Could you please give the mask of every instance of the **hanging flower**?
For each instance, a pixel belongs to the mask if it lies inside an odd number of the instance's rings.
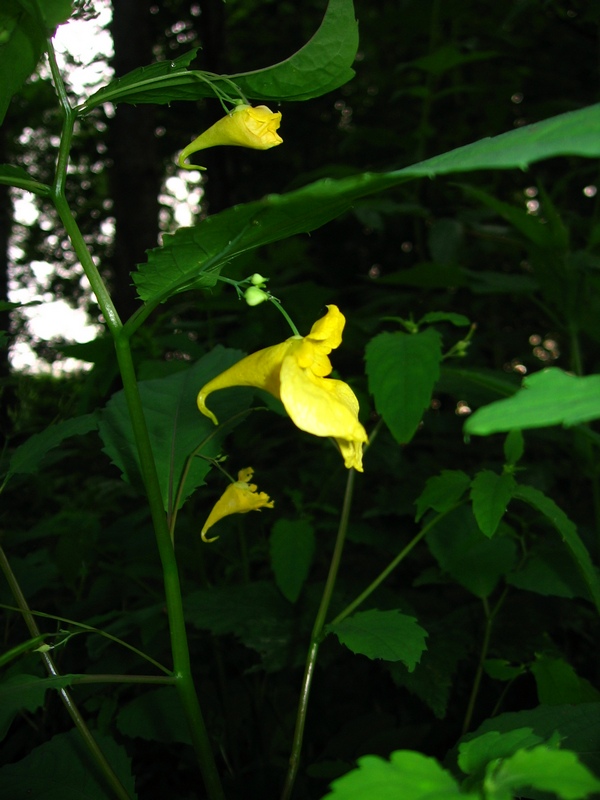
[[[280,125],[281,112],[273,112],[266,106],[253,107],[249,105],[243,104],[235,107],[229,114],[218,121],[188,145],[180,154],[178,160],[178,165],[187,170],[206,169],[200,166],[187,164],[184,162],[192,153],[218,145],[240,146],[261,150],[266,150],[282,143],[282,139],[276,132]]]
[[[204,542],[213,542],[219,537],[207,538],[206,533],[214,524],[224,517],[236,513],[244,513],[254,510],[259,510],[264,507],[273,508],[274,503],[265,492],[257,492],[257,485],[249,483],[253,474],[253,468],[247,468],[239,471],[238,476],[238,481],[230,483],[213,508],[201,531],[201,536]]]
[[[197,400],[200,411],[218,425],[216,417],[206,406],[206,399],[213,391],[234,386],[252,386],[263,389],[280,399],[293,422],[302,430],[321,437],[333,437],[337,442],[346,466],[362,472],[362,449],[367,440],[366,431],[358,419],[359,403],[352,389],[343,381],[327,378],[333,370],[328,355],[341,344],[345,319],[336,305],[329,305],[327,314],[315,323],[307,337],[293,336],[281,343],[259,351],[241,360],[205,385],[200,391]]]

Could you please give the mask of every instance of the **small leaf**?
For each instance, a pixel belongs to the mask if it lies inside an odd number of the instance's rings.
[[[448,322],[458,327],[470,326],[471,322],[467,317],[461,314],[450,312],[429,312],[422,317],[419,321],[419,324],[427,323],[432,324],[439,322]]]
[[[270,539],[270,554],[271,564],[275,577],[276,584],[286,599],[293,603],[297,600],[308,574],[314,553],[315,547],[315,539],[313,527],[308,520],[293,520],[279,519],[273,527]]]
[[[426,511],[431,508],[440,513],[448,510],[460,500],[471,484],[471,478],[461,470],[443,470],[440,474],[429,479],[420,497],[416,500],[417,512],[415,519],[418,522]]]
[[[389,661],[402,661],[412,673],[426,647],[425,642],[428,633],[419,626],[415,618],[402,614],[399,610],[385,611],[374,610],[356,613],[337,624],[327,626],[328,633],[334,633],[342,643],[355,653],[364,655],[371,659],[383,659]]]
[[[481,531],[490,539],[495,533],[516,487],[516,483],[512,475],[508,474],[499,475],[491,470],[481,470],[474,478],[471,487],[471,499],[473,506],[473,512]]]
[[[513,429],[508,434],[504,443],[504,455],[508,466],[515,466],[522,457],[524,450],[524,440],[520,429]]]
[[[434,385],[439,377],[439,367],[441,359],[441,338],[438,332],[431,328],[416,334],[409,334],[401,332],[379,334],[368,343],[366,350],[366,368],[369,381],[369,389],[375,400],[376,409],[382,416],[396,441],[401,444],[407,443],[414,435],[425,410],[429,406]]]

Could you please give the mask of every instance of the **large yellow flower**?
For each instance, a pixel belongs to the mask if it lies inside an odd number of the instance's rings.
[[[197,399],[199,410],[217,424],[217,419],[206,405],[206,399],[214,391],[233,386],[252,386],[264,389],[281,400],[288,414],[297,427],[316,436],[335,438],[345,462],[345,466],[362,472],[362,449],[367,440],[366,430],[358,420],[359,403],[355,395],[347,383],[326,377],[333,371],[328,354],[341,344],[345,319],[336,305],[329,305],[327,314],[315,323],[307,337],[293,336],[281,343],[259,351],[243,359],[205,385],[200,392]]]
[[[266,150],[282,143],[282,139],[276,132],[279,127],[282,114],[278,112],[273,112],[266,106],[237,105],[227,116],[222,118],[194,140],[179,154],[178,163],[181,168],[192,170],[206,168],[196,165],[186,164],[185,161],[193,152],[220,145],[239,146],[262,150]]]
[[[274,503],[265,492],[257,492],[257,485],[249,483],[253,474],[253,468],[246,468],[238,472],[238,481],[230,483],[213,508],[201,531],[202,539],[206,542],[214,541],[219,537],[207,538],[206,533],[214,524],[224,517],[236,513],[244,513],[254,510],[259,510],[263,507],[274,508]]]

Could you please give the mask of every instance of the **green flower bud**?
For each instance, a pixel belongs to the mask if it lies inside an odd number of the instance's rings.
[[[251,283],[255,286],[259,287],[263,287],[264,285],[269,279],[262,276],[258,273],[254,273],[250,278]]]
[[[257,286],[250,286],[244,293],[244,298],[249,306],[255,306],[269,299],[269,295]]]

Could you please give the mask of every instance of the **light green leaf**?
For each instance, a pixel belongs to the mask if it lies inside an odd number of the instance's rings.
[[[504,455],[508,466],[515,466],[522,457],[524,450],[524,441],[520,429],[514,429],[508,433],[504,443]]]
[[[57,677],[42,678],[26,674],[17,674],[11,676],[0,683],[0,741],[4,738],[14,717],[22,710],[35,711],[44,704],[46,691],[50,689],[58,689],[67,687],[72,683],[74,675],[65,675]]]
[[[336,635],[341,643],[355,653],[364,655],[371,659],[383,659],[389,661],[402,661],[411,673],[419,661],[422,653],[426,649],[425,640],[427,632],[419,626],[415,618],[401,613],[399,610],[383,611],[374,609],[364,612],[359,612],[334,625],[327,626],[327,631]]]
[[[522,789],[529,788],[551,792],[564,800],[578,800],[600,790],[600,781],[584,766],[579,761],[575,753],[564,750],[557,750],[540,745],[529,750],[520,750],[499,765],[490,765],[486,779],[486,785],[489,789],[492,798],[518,795]]]
[[[576,526],[556,504],[552,499],[546,496],[540,491],[530,486],[519,485],[514,494],[514,498],[522,500],[542,513],[546,518],[560,534],[566,546],[575,560],[581,572],[598,611],[600,614],[600,580],[586,548],[578,534]]]
[[[496,531],[501,520],[505,513],[516,486],[515,480],[511,474],[498,474],[489,470],[481,470],[474,478],[471,487],[471,499],[473,507],[473,512],[481,531],[490,539]]]
[[[399,332],[381,333],[369,342],[366,348],[366,369],[369,381],[369,389],[374,397],[376,409],[380,413],[397,442],[403,444],[409,441],[416,431],[425,410],[430,404],[433,388],[439,376],[439,365],[441,361],[441,335],[432,328],[414,334]]]
[[[313,37],[297,52],[284,61],[267,68],[224,76],[211,76],[210,80],[220,89],[235,95],[231,82],[238,86],[247,98],[264,101],[301,101],[320,96],[348,82],[355,74],[351,68],[358,46],[358,31],[352,0],[330,0],[321,25]],[[177,100],[196,100],[202,97],[213,97],[216,93],[201,71],[187,70],[198,50],[194,50],[170,62],[161,62],[137,69],[110,83],[91,96],[81,107],[81,113],[87,113],[93,108],[106,102],[151,103],[167,103]]]
[[[435,759],[413,751],[397,751],[391,754],[389,762],[377,756],[364,756],[358,759],[358,767],[335,781],[331,785],[331,791],[322,800],[400,800],[440,800],[452,798],[463,800],[480,800],[477,793],[461,792],[457,783],[450,773],[443,769]]]
[[[222,440],[242,419],[241,412],[248,408],[250,397],[248,390],[236,388],[215,394],[211,404],[221,424],[217,427],[197,410],[196,397],[201,387],[213,377],[241,359],[243,353],[218,346],[189,369],[164,378],[140,382],[139,387],[158,473],[165,510],[172,508],[188,457],[203,442],[202,455],[213,458],[219,455]],[[127,480],[135,485],[141,485],[138,454],[124,393],[120,391],[113,396],[100,416],[99,431],[105,451]],[[197,455],[192,459],[181,498],[181,503],[199,486],[203,485],[204,479],[211,467],[210,463]]]
[[[581,377],[569,374],[556,367],[550,367],[525,378],[522,389],[510,398],[501,400],[479,409],[467,419],[464,428],[466,435],[485,435],[517,429],[537,428],[560,424],[567,427],[589,421],[600,417],[600,375]]]
[[[275,577],[276,584],[286,599],[293,603],[297,600],[308,574],[315,550],[315,539],[313,525],[307,520],[300,519],[296,520],[279,519],[273,527],[270,539],[270,556],[271,564]]]
[[[563,659],[536,653],[536,659],[531,666],[531,671],[535,679],[538,695],[538,699],[541,704],[550,705],[576,704],[600,701],[600,692],[587,680],[578,676],[573,667]]]
[[[443,470],[439,475],[428,479],[424,490],[416,502],[417,512],[415,519],[418,522],[429,508],[441,513],[449,509],[459,501],[471,484],[471,478],[461,470]]]
[[[34,798],[51,800],[107,800],[106,780],[85,746],[78,731],[74,730],[56,735],[50,740],[32,750],[26,757],[15,763],[0,768],[0,784],[3,800],[30,800]],[[111,738],[94,732],[93,737],[111,766],[131,800],[137,798],[134,779],[131,772],[131,762],[124,749]]]
[[[175,234],[165,237],[166,246],[148,251],[148,262],[139,266],[133,278],[141,300],[165,300],[172,294],[194,286],[198,278],[200,287],[211,285],[222,266],[236,256],[257,247],[317,228],[349,210],[355,200],[384,190],[416,178],[483,169],[525,168],[529,164],[548,157],[569,154],[595,157],[600,155],[600,105],[595,105],[491,138],[484,139],[403,169],[385,173],[365,173],[337,180],[326,178],[283,195],[270,195],[258,201],[233,207],[204,220],[194,228],[180,228]]]
[[[21,445],[15,449],[10,460],[7,473],[2,484],[2,489],[14,474],[33,474],[41,467],[43,457],[51,450],[57,447],[66,439],[76,435],[83,435],[97,428],[98,422],[96,414],[88,414],[60,422],[50,426],[40,433],[32,436]]]

